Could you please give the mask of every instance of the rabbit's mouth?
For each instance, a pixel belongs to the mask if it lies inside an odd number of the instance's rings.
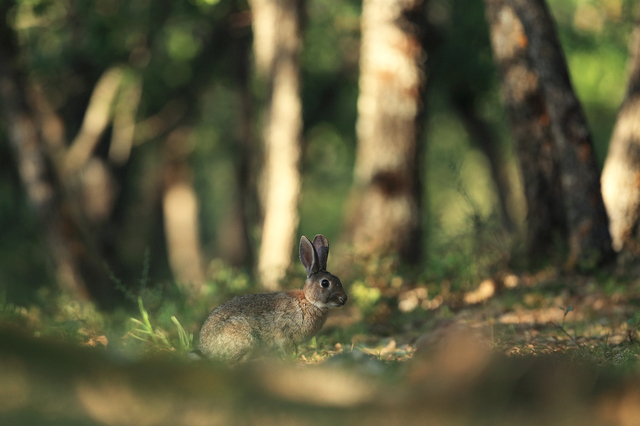
[[[345,293],[342,295],[337,295],[332,297],[325,301],[320,301],[318,300],[314,301],[310,301],[313,305],[321,309],[328,308],[340,307],[344,305],[348,299]]]
[[[333,307],[340,307],[345,305],[348,298],[346,294],[342,295],[341,295],[333,297],[328,301],[328,305],[329,305]]]

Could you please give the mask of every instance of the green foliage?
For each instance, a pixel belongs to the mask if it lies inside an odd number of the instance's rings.
[[[131,318],[134,326],[128,335],[145,343],[147,348],[153,351],[175,351],[185,357],[193,348],[193,335],[186,332],[175,316],[171,316],[171,320],[175,326],[178,334],[178,338],[174,340],[169,338],[164,330],[157,326],[155,328],[151,323],[148,312],[145,310],[141,296],[138,299],[138,306],[142,320]]]
[[[249,275],[245,272],[237,268],[232,267],[228,265],[223,261],[219,259],[215,259],[210,263],[209,270],[209,279],[205,287],[206,292],[205,296],[222,296],[235,295],[245,293],[250,289],[253,283]]]
[[[550,0],[549,4],[557,24],[562,45],[564,49],[575,90],[584,107],[593,136],[595,152],[601,165],[604,161],[616,114],[623,97],[626,86],[628,70],[626,64],[628,53],[628,44],[634,19],[638,12],[636,3],[629,0],[610,2],[599,1],[585,2],[574,0]]]
[[[380,289],[366,285],[361,281],[355,281],[352,285],[349,293],[358,307],[365,315],[371,313],[375,308],[378,302],[380,301],[381,293]]]

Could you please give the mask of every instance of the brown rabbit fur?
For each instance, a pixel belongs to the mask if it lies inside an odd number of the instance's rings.
[[[347,296],[339,279],[326,271],[326,266],[329,249],[328,240],[320,234],[315,236],[313,243],[303,235],[300,242],[300,259],[307,273],[307,279],[302,290],[253,294],[238,296],[215,308],[204,323],[200,332],[199,349],[204,356],[234,363],[245,359],[258,349],[275,346],[286,351],[294,351],[298,344],[314,336],[324,325],[330,307],[341,307],[347,302]]]

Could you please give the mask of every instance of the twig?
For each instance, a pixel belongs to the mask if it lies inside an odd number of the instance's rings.
[[[557,322],[549,321],[549,323],[553,325],[561,331],[568,336],[575,345],[578,345],[575,336],[571,336],[568,332],[564,327],[565,322],[567,314],[572,311],[573,311],[573,305],[572,307],[571,305],[566,308],[560,307],[558,308],[564,311],[564,315],[563,317],[562,324],[561,324]]]
[[[570,335],[565,329],[564,327],[556,322],[557,323],[551,322],[550,323],[555,326],[561,331],[565,334],[571,339],[573,343],[577,345],[577,343],[575,337]]]

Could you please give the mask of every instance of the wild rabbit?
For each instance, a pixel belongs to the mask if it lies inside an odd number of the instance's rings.
[[[325,271],[329,249],[328,241],[323,235],[317,234],[312,243],[303,235],[300,240],[299,257],[306,271],[307,277],[303,290],[250,294],[236,297],[217,307],[213,310],[201,328],[199,340],[199,350],[206,357],[235,363],[244,359],[260,348],[276,346],[285,351],[294,351],[298,344],[314,336],[324,324],[330,308],[343,306],[348,299],[339,278]]]

